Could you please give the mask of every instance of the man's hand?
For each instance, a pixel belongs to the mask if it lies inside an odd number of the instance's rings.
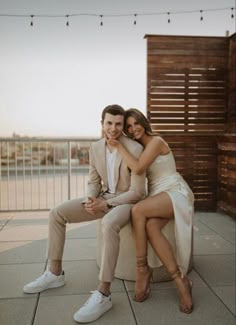
[[[99,199],[94,197],[88,197],[88,198],[85,204],[84,205],[85,210],[92,215],[94,215],[101,212],[104,212],[108,211],[106,200]]]
[[[107,139],[107,143],[112,146],[118,149],[119,149],[120,143],[118,140],[111,139]]]

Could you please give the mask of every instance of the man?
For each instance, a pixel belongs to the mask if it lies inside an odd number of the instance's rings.
[[[71,200],[64,203],[53,209],[50,214],[49,225],[48,257],[50,261],[50,268],[40,277],[24,286],[24,293],[36,293],[41,292],[47,289],[59,287],[65,284],[65,276],[62,267],[62,260],[65,238],[66,223],[74,223],[98,219],[102,218],[102,231],[104,244],[102,250],[102,254],[99,277],[100,283],[97,289],[91,296],[85,304],[74,315],[75,321],[84,323],[93,321],[97,319],[112,307],[110,288],[111,283],[113,279],[119,251],[119,231],[130,221],[130,211],[133,204],[145,197],[145,174],[140,175],[136,175],[131,172],[116,149],[107,143],[105,139],[117,139],[134,155],[138,157],[142,151],[142,146],[138,143],[126,137],[122,134],[124,123],[124,119],[125,111],[120,105],[110,105],[103,110],[101,124],[104,137],[100,140],[92,145],[90,151],[90,167],[86,202],[84,198]]]

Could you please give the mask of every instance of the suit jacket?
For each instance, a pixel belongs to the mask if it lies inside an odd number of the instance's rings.
[[[110,194],[106,192],[108,189],[107,168],[106,163],[106,145],[105,138],[103,138],[90,146],[90,167],[87,191],[87,196],[91,196],[95,197],[102,196],[110,204],[114,206],[122,204],[133,204],[145,197],[146,189],[146,173],[139,175],[134,174],[125,163],[121,154],[117,151],[115,166],[115,194]],[[144,148],[137,142],[134,141],[123,135],[119,139],[119,140],[131,154],[138,158]]]

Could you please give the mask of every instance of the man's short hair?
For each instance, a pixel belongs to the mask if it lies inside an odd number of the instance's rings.
[[[102,114],[102,122],[103,122],[105,118],[105,114],[108,113],[112,115],[120,115],[125,116],[125,112],[124,108],[119,105],[115,104],[111,104],[113,105],[110,105],[104,108]]]

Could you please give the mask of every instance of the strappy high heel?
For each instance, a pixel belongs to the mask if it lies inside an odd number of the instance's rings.
[[[134,301],[138,302],[142,302],[147,299],[150,293],[150,281],[152,277],[153,270],[148,266],[147,260],[147,256],[141,256],[137,257],[136,271],[136,277],[135,292]],[[145,284],[143,285],[144,289],[145,290],[139,291],[136,288],[138,283]],[[142,277],[140,277],[140,272],[141,274],[142,272]],[[137,275],[138,274],[139,272],[139,275]]]
[[[189,294],[191,297],[191,302],[192,300],[192,288],[193,284],[191,280],[190,280],[185,276],[184,276],[182,272],[179,269],[171,273],[171,276],[173,280],[178,279],[176,278],[181,278],[182,281],[185,287],[189,292]],[[193,309],[193,302],[190,303],[192,304],[185,304],[180,301],[180,305],[179,307],[181,312],[188,314],[192,313]],[[181,301],[181,298],[180,299]]]

